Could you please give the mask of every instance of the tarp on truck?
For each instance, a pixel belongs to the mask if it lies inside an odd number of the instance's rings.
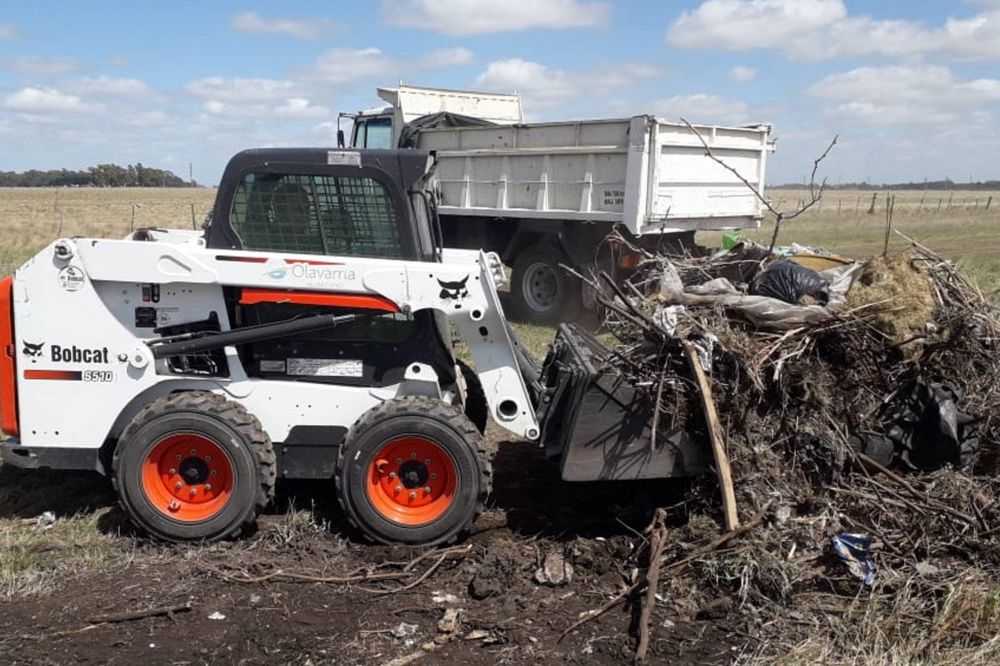
[[[450,112],[440,112],[420,117],[406,124],[401,131],[398,148],[417,148],[417,138],[420,132],[425,129],[494,126],[497,124],[487,120]]]

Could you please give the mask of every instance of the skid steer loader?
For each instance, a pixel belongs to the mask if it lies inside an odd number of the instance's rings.
[[[648,419],[591,367],[594,355],[565,328],[541,374],[512,338],[497,294],[504,272],[496,254],[442,249],[434,202],[433,154],[417,151],[269,149],[244,151],[229,161],[210,217],[201,231],[144,229],[122,240],[61,237],[0,283],[0,427],[9,438],[0,445],[3,463],[28,468],[89,469],[110,476],[124,509],[149,535],[170,541],[211,540],[234,536],[251,527],[281,478],[333,479],[345,515],[371,540],[429,545],[452,540],[470,527],[491,489],[491,467],[481,441],[487,417],[520,438],[544,441],[548,454],[562,458],[564,478],[578,480],[689,474],[674,449],[647,452]],[[457,360],[451,347],[452,328],[465,341],[475,362],[475,371]],[[538,416],[551,425],[543,436]]]

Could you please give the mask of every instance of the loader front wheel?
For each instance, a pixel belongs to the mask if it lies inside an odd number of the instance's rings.
[[[367,412],[348,432],[341,450],[336,478],[339,501],[349,520],[370,539],[383,543],[399,543],[411,545],[429,545],[450,542],[469,530],[482,509],[491,488],[491,469],[479,432],[459,408],[427,397],[408,397],[387,401]]]
[[[147,405],[124,431],[113,454],[114,483],[122,505],[136,523],[152,536],[169,541],[210,541],[237,535],[253,525],[259,513],[273,497],[276,474],[275,458],[271,443],[258,421],[240,405],[213,393],[190,391],[164,397]]]

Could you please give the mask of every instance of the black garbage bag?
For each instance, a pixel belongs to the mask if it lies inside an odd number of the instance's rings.
[[[772,263],[767,269],[757,275],[751,286],[751,293],[777,299],[792,304],[816,304],[825,305],[829,299],[829,284],[815,271],[790,261],[781,260]]]
[[[910,390],[900,393],[884,413],[882,432],[863,431],[854,434],[852,441],[856,449],[887,466],[897,460],[913,470],[932,471],[950,463],[963,469],[973,465],[978,447],[976,420],[958,407],[964,397],[959,390],[937,383],[917,382]]]

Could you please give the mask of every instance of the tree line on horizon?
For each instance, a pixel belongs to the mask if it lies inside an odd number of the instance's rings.
[[[141,162],[124,166],[113,164],[101,164],[89,167],[84,170],[29,170],[21,172],[0,171],[0,187],[198,187],[195,181],[186,181],[170,171],[144,166]]]
[[[824,186],[826,190],[864,190],[868,191],[885,190],[971,191],[993,191],[1000,190],[1000,180],[991,180],[971,182],[956,182],[949,179],[944,180],[877,184],[864,182],[842,183],[834,185],[828,183]],[[808,186],[801,183],[788,183],[767,186],[771,190],[791,189],[800,190]]]

